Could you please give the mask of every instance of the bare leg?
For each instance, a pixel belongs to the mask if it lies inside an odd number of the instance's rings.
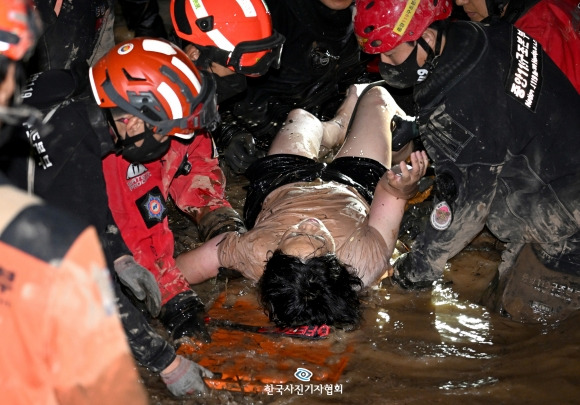
[[[340,147],[344,141],[348,127],[350,121],[360,94],[369,84],[358,84],[356,85],[351,85],[348,90],[345,99],[337,111],[336,115],[330,120],[323,123],[324,132],[321,146],[329,150]]]
[[[368,84],[353,85],[349,88],[346,98],[338,109],[334,118],[326,122],[322,122],[313,115],[302,109],[291,110],[284,124],[274,139],[270,148],[268,155],[288,153],[304,156],[317,160],[321,148],[329,150],[342,144],[346,135],[346,131],[359,95]]]
[[[319,151],[323,134],[323,126],[319,119],[307,111],[300,109],[296,109],[289,112],[284,124],[277,134],[272,143],[269,150],[268,155],[283,154],[294,154],[316,159]]]
[[[391,150],[392,146],[390,125],[392,115],[398,111],[398,107],[386,89],[378,86],[371,89],[361,98],[351,130],[341,149],[335,157],[353,156],[370,158],[376,160],[388,168],[391,167],[392,160]]]

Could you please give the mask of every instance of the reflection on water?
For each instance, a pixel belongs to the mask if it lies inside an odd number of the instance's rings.
[[[466,342],[470,343],[491,344],[489,340],[489,315],[487,311],[479,305],[458,299],[458,294],[454,292],[450,285],[446,287],[441,283],[437,283],[434,287],[432,293],[432,304],[434,307],[436,319],[435,326],[439,333],[443,342],[450,342],[457,343]]]

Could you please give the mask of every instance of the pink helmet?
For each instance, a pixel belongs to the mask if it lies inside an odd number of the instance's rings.
[[[434,21],[445,19],[452,13],[452,0],[356,0],[356,14],[354,20],[354,30],[360,45],[364,52],[371,54],[383,53],[391,50],[402,43],[417,40]]]

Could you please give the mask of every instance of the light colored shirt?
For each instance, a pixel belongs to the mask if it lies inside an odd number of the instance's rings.
[[[294,183],[283,186],[270,193],[263,202],[262,209],[256,220],[254,228],[243,234],[229,233],[217,248],[221,267],[239,270],[245,277],[257,281],[261,276],[268,258],[277,248],[283,234],[293,225],[306,218],[316,218],[323,222],[333,237],[336,245],[336,254],[340,261],[352,267],[353,271],[361,278],[365,286],[373,285],[388,269],[390,257],[386,257],[387,245],[378,231],[368,225],[369,205],[354,188],[335,182],[314,181]]]

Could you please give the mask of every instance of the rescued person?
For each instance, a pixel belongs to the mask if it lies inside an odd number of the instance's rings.
[[[399,165],[400,175],[388,169],[392,163],[391,140],[391,117],[403,113],[384,88],[377,86],[370,88],[360,99],[350,133],[346,133],[358,95],[365,86],[351,86],[349,93],[333,120],[324,123],[304,110],[292,110],[266,156],[253,164],[247,172],[250,184],[244,211],[244,218],[250,230],[244,234],[229,232],[214,238],[177,259],[189,282],[197,283],[216,275],[219,267],[236,269],[249,279],[258,281],[261,300],[271,320],[280,326],[314,325],[323,324],[351,327],[361,319],[359,292],[391,273],[390,259],[395,245],[399,225],[407,200],[416,194],[418,181],[425,173],[428,161],[425,152],[413,152],[410,157],[412,168],[403,162]],[[332,162],[327,164],[318,160],[321,145],[331,149],[335,145],[342,145]]]

